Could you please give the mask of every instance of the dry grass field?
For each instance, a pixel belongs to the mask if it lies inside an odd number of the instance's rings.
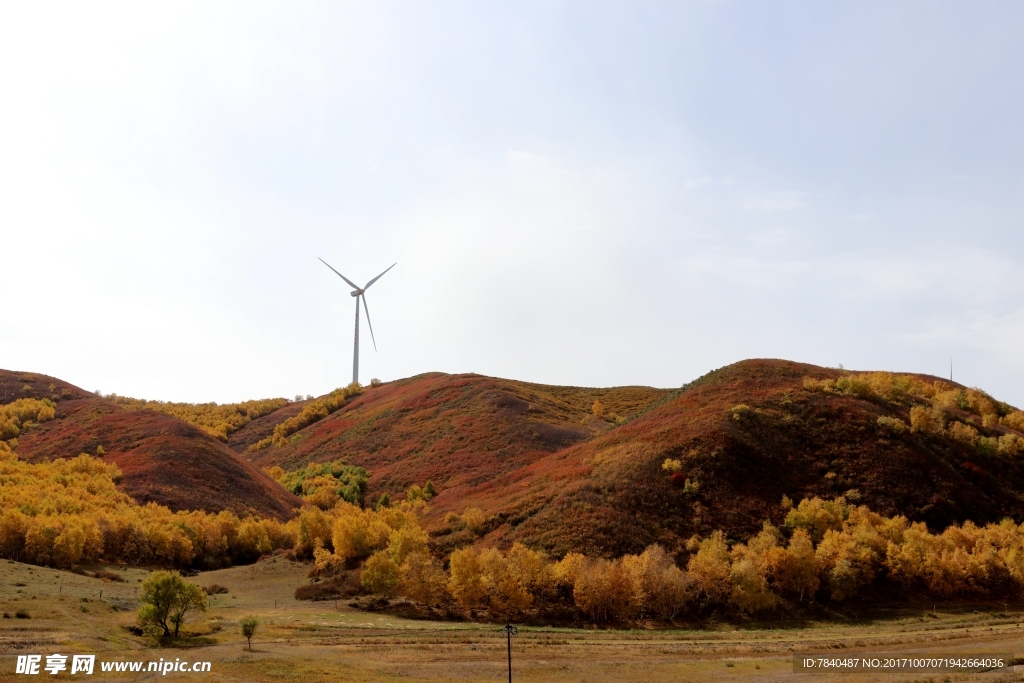
[[[342,603],[294,601],[293,588],[306,581],[307,567],[281,558],[267,558],[254,565],[202,573],[190,580],[204,586],[219,584],[229,591],[211,596],[209,611],[188,619],[189,636],[163,648],[147,637],[132,635],[137,587],[149,570],[108,566],[86,567],[87,572],[113,571],[125,579],[118,582],[0,560],[0,610],[8,617],[0,620],[0,680],[34,680],[14,673],[16,654],[97,654],[97,662],[117,660],[153,661],[160,660],[212,661],[211,673],[168,673],[166,678],[229,681],[507,681],[504,638],[496,625],[415,620],[357,610]],[[768,680],[777,681],[846,680],[858,681],[998,681],[1019,679],[1022,675],[1008,671],[979,674],[835,674],[828,676],[793,672],[793,652],[844,655],[859,653],[1024,654],[1024,614],[1013,609],[939,608],[937,615],[908,608],[862,623],[809,623],[786,629],[783,624],[705,625],[703,629],[659,631],[522,627],[513,641],[514,680],[563,682]],[[92,677],[42,674],[47,678],[87,678],[91,680],[156,680],[165,677],[154,673],[101,673],[98,666]],[[250,653],[239,631],[238,619],[255,614],[262,620]],[[17,611],[27,612],[29,618],[16,618]]]

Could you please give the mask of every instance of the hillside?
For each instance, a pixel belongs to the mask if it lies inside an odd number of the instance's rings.
[[[57,398],[57,418],[25,431],[17,449],[22,458],[64,457],[100,447],[126,472],[121,487],[140,501],[156,500],[175,508],[255,510],[265,515],[286,517],[298,501],[258,470],[278,464],[286,470],[343,459],[370,472],[368,503],[387,492],[394,501],[410,486],[431,480],[438,493],[425,522],[440,553],[475,540],[473,533],[448,526],[444,516],[474,507],[484,511],[483,543],[506,547],[517,539],[559,557],[570,549],[608,555],[634,554],[655,541],[678,554],[690,537],[721,529],[735,539],[746,539],[768,518],[779,524],[785,515],[782,499],[843,496],[885,515],[902,515],[936,529],[967,520],[985,524],[1008,516],[1024,521],[1024,415],[978,392],[932,377],[850,372],[779,360],[748,360],[714,371],[681,389],[553,387],[480,376],[431,373],[363,389],[275,445],[254,451],[279,425],[316,406],[319,400],[292,403],[252,420],[229,435],[227,444],[169,415],[146,410],[130,411],[52,378],[0,372],[0,390]]]
[[[369,389],[333,415],[294,434],[286,445],[243,455],[261,466],[276,464],[291,469],[311,460],[322,462],[341,457],[372,472],[370,496],[386,491],[398,497],[409,485],[432,480],[438,491],[429,521],[439,548],[450,548],[466,541],[465,532],[446,533],[441,517],[475,506],[489,517],[487,542],[505,545],[517,539],[559,555],[569,550],[589,549],[612,555],[639,551],[654,541],[678,551],[690,536],[724,528],[734,539],[755,533],[764,519],[782,520],[781,498],[845,495],[886,515],[901,514],[937,529],[969,519],[982,523],[1008,516],[1024,520],[1024,470],[1022,458],[987,452],[945,433],[897,433],[877,422],[881,416],[911,424],[910,409],[930,402],[919,396],[859,396],[805,388],[805,380],[838,380],[850,373],[786,361],[753,359],[722,368],[675,392],[645,388],[591,389],[540,386],[472,375],[427,374]],[[949,420],[971,425],[979,437],[1018,433],[1002,425],[983,427],[981,415],[953,407],[944,409]],[[596,418],[589,410],[596,399],[627,420],[622,424]],[[918,379],[929,387],[938,381],[948,392],[966,388],[930,376]],[[278,418],[276,412],[250,425],[266,432]],[[666,459],[679,460],[679,473],[661,468]],[[241,443],[253,443],[244,429],[234,436]]]
[[[232,436],[230,443],[258,466],[278,465],[292,470],[310,461],[325,462],[342,457],[371,471],[370,495],[385,491],[400,494],[411,485],[431,480],[439,490],[460,491],[485,484],[496,477],[520,470],[537,460],[612,429],[613,416],[629,417],[667,395],[669,391],[642,387],[595,389],[544,386],[480,376],[431,373],[367,389],[342,409],[291,436],[287,445],[248,453],[243,448],[267,435],[276,423],[294,414],[292,406],[256,420]],[[592,411],[595,400],[604,405],[606,419],[598,419]]]
[[[18,398],[51,398],[57,405],[55,419],[26,429],[18,438],[17,456],[28,461],[73,457],[83,452],[94,454],[102,447],[105,461],[116,463],[123,473],[119,488],[140,503],[153,501],[177,510],[191,510],[253,512],[263,517],[287,519],[302,502],[266,475],[240,458],[224,444],[200,429],[167,415],[148,410],[127,410],[112,402],[51,377],[0,370],[0,396],[7,387],[18,388]]]
[[[783,494],[794,500],[812,496],[832,497],[845,494],[885,515],[901,514],[939,529],[964,519],[982,523],[1009,517],[1024,519],[1024,454],[983,453],[978,447],[944,434],[896,433],[877,422],[884,415],[911,424],[910,410],[928,402],[920,398],[840,395],[805,388],[804,379],[839,379],[843,372],[784,361],[752,359],[710,373],[639,418],[608,433],[538,461],[523,469],[460,495],[460,503],[479,506],[501,523],[493,534],[499,541],[524,540],[557,553],[592,546],[612,555],[637,551],[653,541],[678,550],[689,536],[723,528],[732,538],[743,539],[755,532],[765,518],[781,523]],[[979,416],[954,408],[946,413],[994,436],[1018,433],[1003,426],[983,428]],[[666,459],[678,459],[682,470],[675,479],[661,467]],[[685,478],[699,483],[699,490],[688,492],[679,485]]]

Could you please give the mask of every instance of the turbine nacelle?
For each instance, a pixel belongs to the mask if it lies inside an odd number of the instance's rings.
[[[350,296],[355,297],[357,297],[363,293],[363,291],[361,290],[357,290],[350,293]]]

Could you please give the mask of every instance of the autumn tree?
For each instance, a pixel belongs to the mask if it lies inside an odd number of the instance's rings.
[[[205,594],[200,587],[184,580],[177,571],[155,571],[140,586],[139,600],[143,603],[137,614],[138,622],[143,629],[161,636],[177,638],[186,615],[189,611],[205,611],[207,607]]]
[[[251,639],[254,635],[260,623],[259,617],[252,616],[248,616],[243,618],[239,621],[241,633],[247,640],[248,649],[251,651]]]
[[[696,554],[689,559],[687,569],[693,579],[695,588],[705,604],[724,603],[728,598],[732,590],[731,577],[731,560],[724,533],[717,531],[708,538],[701,541]]]
[[[399,567],[390,553],[386,551],[377,551],[367,559],[360,576],[361,585],[370,592],[388,598],[394,595],[400,580]]]
[[[480,552],[472,547],[466,547],[453,552],[450,559],[448,589],[453,598],[465,609],[471,610],[481,606],[488,593],[480,557]]]
[[[604,559],[597,559],[589,562],[578,572],[573,592],[575,604],[594,621],[613,621],[626,618],[632,614],[632,584],[628,570],[623,565],[621,561],[612,561]]]
[[[415,601],[428,605],[433,605],[442,600],[446,593],[446,578],[443,571],[436,560],[428,552],[418,551],[407,554],[399,570],[399,591],[401,595]]]

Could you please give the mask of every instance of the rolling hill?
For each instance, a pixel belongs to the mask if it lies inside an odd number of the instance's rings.
[[[123,473],[119,488],[140,503],[153,501],[177,510],[199,509],[214,512],[225,510],[281,519],[291,518],[302,502],[258,469],[237,456],[230,448],[200,429],[169,416],[149,410],[131,411],[65,382],[41,375],[0,370],[0,396],[23,398],[49,398],[57,403],[56,418],[26,430],[18,438],[17,455],[28,461],[73,457],[83,452],[94,454],[102,447],[104,460],[116,463]]]
[[[846,372],[781,360],[750,360],[724,367],[676,391],[633,387],[601,390],[543,386],[470,375],[427,374],[370,389],[333,415],[296,433],[284,447],[243,454],[261,466],[278,464],[290,469],[311,460],[320,462],[342,457],[371,471],[371,496],[386,491],[395,497],[411,484],[432,480],[438,491],[429,521],[440,547],[450,546],[441,517],[477,506],[490,518],[487,542],[504,545],[518,539],[556,554],[582,549],[613,555],[638,551],[653,541],[678,550],[690,536],[724,528],[733,538],[746,538],[766,520],[782,521],[781,498],[846,495],[886,515],[901,514],[936,528],[968,519],[982,523],[1008,516],[1024,520],[1024,469],[1022,459],[989,454],[945,434],[896,433],[877,422],[881,416],[910,425],[910,409],[928,401],[911,395],[889,399],[818,391],[805,387],[805,380],[839,380]],[[1003,426],[984,428],[978,415],[951,407],[948,417],[976,424],[980,434],[998,436],[1013,431]],[[589,409],[595,400],[627,420],[622,424],[596,418]],[[681,470],[675,476],[661,468],[666,458],[680,461]],[[943,382],[937,377],[921,377],[923,383]],[[682,486],[688,478],[698,489]],[[963,388],[945,381],[947,389]]]
[[[386,492],[394,499],[410,486],[431,480],[438,492],[426,522],[439,552],[475,540],[471,533],[448,528],[444,515],[477,506],[486,515],[483,543],[503,546],[519,540],[558,556],[572,549],[609,556],[638,551],[654,541],[678,552],[690,537],[723,528],[734,539],[747,538],[766,519],[781,522],[783,498],[845,496],[886,515],[901,514],[937,529],[968,519],[982,523],[1008,516],[1024,521],[1024,456],[992,447],[998,437],[1024,436],[991,412],[997,404],[980,393],[988,414],[968,402],[964,387],[932,377],[914,376],[913,381],[935,394],[965,397],[940,408],[951,429],[911,430],[911,410],[938,410],[937,398],[842,383],[861,375],[782,360],[748,360],[719,369],[680,389],[554,387],[474,375],[425,374],[365,389],[334,412],[290,435],[283,445],[253,450],[277,425],[300,414],[309,402],[292,403],[252,420],[222,441],[173,417],[150,410],[130,411],[65,383],[39,375],[0,372],[0,396],[57,397],[57,418],[27,431],[19,440],[18,454],[26,459],[63,457],[102,447],[125,472],[122,488],[139,501],[156,500],[176,509],[248,509],[282,518],[300,502],[258,470],[275,464],[290,469],[343,458],[370,471],[369,501]]]
[[[231,436],[231,444],[258,466],[280,465],[289,471],[310,461],[323,462],[342,457],[372,472],[370,495],[386,491],[399,494],[412,485],[432,480],[439,490],[467,491],[504,474],[512,473],[546,456],[610,430],[615,415],[627,418],[670,393],[664,390],[641,387],[594,389],[542,386],[475,375],[451,375],[432,373],[367,389],[339,411],[293,435],[287,445],[248,453],[243,448],[265,436],[276,423],[296,413],[293,405],[256,420]],[[595,400],[604,406],[606,419],[599,419],[592,413]]]

